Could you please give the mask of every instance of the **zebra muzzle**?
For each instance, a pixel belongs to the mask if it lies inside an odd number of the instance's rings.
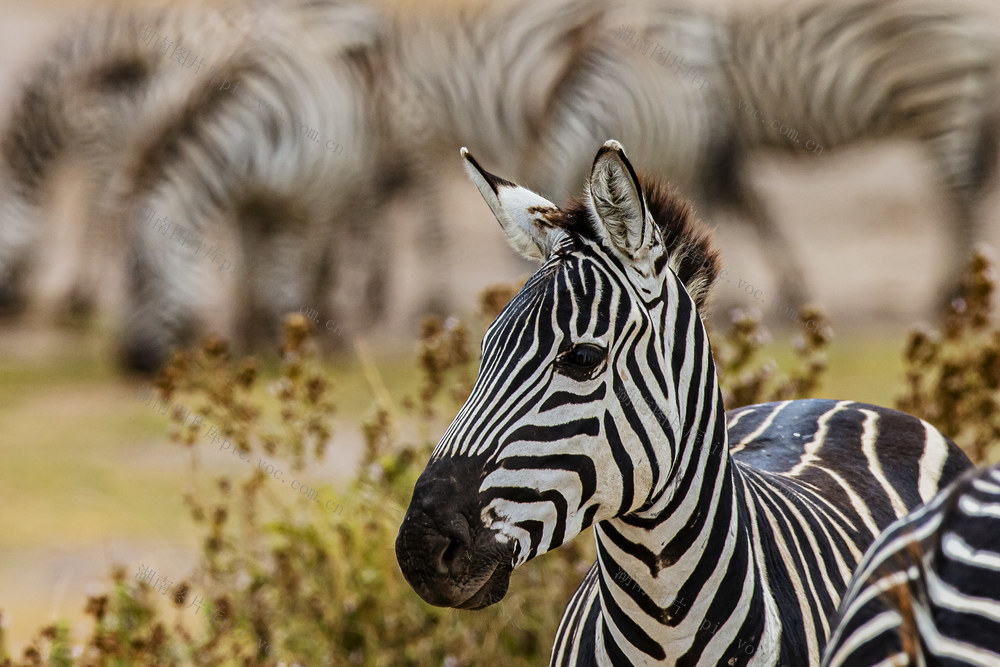
[[[513,561],[514,545],[506,540],[500,541],[496,532],[482,524],[478,488],[478,477],[469,466],[457,465],[451,460],[443,459],[428,466],[416,484],[413,497],[400,529],[395,545],[398,564],[406,580],[425,601],[433,605],[469,609],[479,609],[499,601],[506,594]]]

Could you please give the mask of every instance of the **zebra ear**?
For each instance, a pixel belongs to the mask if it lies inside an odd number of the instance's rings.
[[[485,171],[464,146],[461,150],[467,171],[500,224],[512,247],[520,254],[529,259],[540,261],[545,260],[565,232],[544,224],[545,216],[558,213],[559,209],[550,201],[527,189]]]
[[[613,246],[625,256],[634,258],[638,252],[650,239],[652,225],[647,225],[647,207],[638,178],[621,145],[616,140],[608,140],[596,155],[588,185],[588,194],[592,211],[601,222]]]

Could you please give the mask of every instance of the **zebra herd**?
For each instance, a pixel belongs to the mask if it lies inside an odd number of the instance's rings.
[[[925,147],[952,212],[952,276],[976,238],[977,207],[992,181],[996,157],[1000,40],[988,21],[945,0],[802,0],[767,9],[719,11],[675,0],[551,0],[510,0],[474,5],[399,8],[364,0],[246,0],[231,5],[170,5],[96,11],[70,27],[24,82],[0,142],[0,309],[32,300],[29,278],[39,270],[49,189],[65,161],[79,165],[90,188],[76,270],[52,299],[85,307],[101,299],[109,256],[120,258],[124,297],[118,316],[122,357],[128,368],[155,370],[170,351],[212,325],[248,347],[276,335],[281,314],[305,304],[342,322],[372,323],[383,314],[394,261],[386,218],[387,202],[402,199],[415,215],[428,300],[447,305],[449,284],[438,165],[466,142],[491,163],[561,202],[576,190],[592,151],[611,135],[632,146],[639,170],[668,179],[706,210],[734,210],[761,234],[789,304],[802,302],[805,284],[793,250],[751,183],[747,167],[755,150],[768,147],[804,155],[801,139],[826,151],[869,139],[908,139]],[[209,319],[220,290],[232,306],[228,326]]]
[[[444,434],[418,480],[396,541],[397,560],[406,580],[426,602],[475,610],[503,599],[512,570],[593,526],[598,558],[567,605],[552,650],[552,665],[850,665],[999,665],[1000,649],[1000,467],[976,472],[960,449],[927,422],[893,410],[849,401],[795,400],[724,411],[713,355],[698,312],[720,270],[710,237],[681,199],[657,183],[640,182],[618,141],[609,141],[597,152],[582,200],[560,207],[531,191],[488,172],[463,149],[467,170],[516,251],[542,264],[484,334],[480,372],[468,399]]]

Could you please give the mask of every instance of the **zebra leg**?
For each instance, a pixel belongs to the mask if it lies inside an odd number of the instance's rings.
[[[243,247],[242,266],[235,267],[240,297],[237,319],[237,335],[244,350],[272,349],[280,339],[284,316],[291,312],[322,311],[320,296],[329,276],[331,226],[325,223],[325,214],[331,204],[325,200],[309,202],[308,192],[296,197],[276,194],[259,195],[239,207],[238,226]]]
[[[730,173],[730,177],[719,179],[708,189],[716,195],[703,198],[710,206],[722,206],[755,231],[778,283],[778,301],[796,308],[802,305],[810,299],[805,276],[797,255],[797,251],[782,231],[766,202],[749,181],[745,166],[738,161],[732,160],[725,163],[719,173]],[[719,186],[720,182],[725,183],[726,187]]]
[[[394,247],[390,227],[382,222],[373,225],[370,220],[380,220],[381,216],[370,217],[359,236],[364,252],[365,273],[361,292],[364,296],[361,317],[364,324],[375,324],[383,319],[387,309],[389,286],[392,276],[392,254],[388,250]]]
[[[337,351],[344,349],[351,337],[360,335],[385,318],[395,249],[399,244],[392,241],[393,230],[388,222],[383,202],[367,194],[367,188],[362,187],[361,191],[326,224],[336,232],[327,243],[327,250],[317,269],[312,290],[312,304],[324,315],[316,323],[326,350]]]
[[[1000,149],[1000,119],[991,116],[982,119],[971,131],[965,127],[958,127],[933,139],[932,149],[936,166],[947,192],[948,218],[951,230],[945,279],[939,290],[938,305],[944,311],[955,297],[961,297],[960,281],[966,270],[976,243],[982,236],[981,215],[981,203],[988,190],[996,181],[998,149]]]
[[[266,260],[264,256],[268,249],[281,244],[279,227],[282,223],[300,227],[304,221],[297,215],[282,214],[281,207],[272,202],[256,198],[240,207],[237,214],[242,250],[240,261],[241,266],[236,267],[237,283],[235,342],[240,352],[248,352],[259,344],[273,350],[280,333],[274,306],[273,290],[286,289],[285,285],[274,284],[267,278],[278,267],[270,266],[274,259]],[[297,271],[302,267],[294,266]]]
[[[110,263],[120,261],[119,244],[114,242],[121,238],[119,229],[113,224],[122,218],[116,211],[115,191],[111,174],[113,167],[106,161],[91,159],[81,166],[90,173],[80,175],[86,182],[86,199],[82,218],[75,216],[73,220],[74,252],[67,282],[51,301],[55,317],[60,320],[76,323],[84,323],[92,317],[97,306],[103,282],[107,276]]]
[[[18,196],[0,192],[0,316],[13,316],[21,313],[26,309],[28,301],[27,283],[38,247],[41,241],[39,210]],[[0,181],[0,189],[11,186],[12,181],[4,179]]]
[[[978,196],[974,197],[966,192],[958,192],[948,189],[946,214],[950,229],[943,281],[938,287],[935,299],[935,307],[943,313],[955,299],[963,297],[961,280],[968,267],[975,244],[982,234],[978,218]]]

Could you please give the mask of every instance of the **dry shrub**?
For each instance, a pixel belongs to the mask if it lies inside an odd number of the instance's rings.
[[[948,308],[941,331],[920,327],[911,332],[904,353],[905,364],[904,391],[897,403],[898,408],[927,420],[962,447],[975,463],[984,464],[1000,461],[1000,330],[994,320],[993,301],[997,280],[991,253],[984,247],[979,247],[961,284],[962,298],[955,299]]]
[[[288,319],[278,377],[265,382],[253,359],[231,361],[224,341],[209,338],[199,349],[178,354],[156,383],[164,400],[193,408],[203,420],[194,426],[178,413],[170,436],[190,454],[191,487],[184,496],[192,519],[202,531],[202,546],[196,569],[170,591],[170,598],[118,567],[112,575],[111,594],[88,599],[87,612],[93,620],[89,638],[73,641],[65,627],[45,628],[16,661],[0,653],[0,663],[8,665],[61,664],[302,664],[313,665],[536,664],[548,654],[562,608],[552,600],[567,600],[594,558],[591,540],[581,539],[516,575],[502,604],[476,613],[435,608],[421,601],[404,581],[395,560],[394,541],[415,483],[439,434],[441,419],[454,413],[471,388],[475,362],[464,326],[455,319],[425,321],[417,357],[423,376],[419,394],[399,407],[380,403],[364,425],[365,447],[362,468],[346,488],[332,489],[316,483],[317,498],[338,500],[333,509],[291,490],[282,480],[315,480],[308,470],[338,443],[329,423],[334,407],[330,377],[319,362],[306,318],[295,314]],[[231,452],[250,460],[236,475],[209,476],[200,466],[205,426],[215,426]],[[215,613],[197,614],[188,607],[196,595]]]
[[[351,482],[338,490],[315,483],[319,499],[335,499],[339,512],[287,488],[261,461],[284,473],[282,479],[316,481],[309,469],[339,442],[331,427],[333,379],[318,359],[307,320],[297,314],[289,317],[278,375],[267,381],[253,359],[230,361],[225,343],[215,339],[175,358],[157,384],[165,398],[189,406],[231,443],[231,450],[251,461],[240,474],[211,477],[198,464],[205,438],[178,416],[171,437],[190,454],[191,484],[185,499],[203,538],[198,566],[166,597],[124,569],[115,569],[109,594],[87,601],[93,629],[82,645],[73,640],[64,626],[44,628],[18,661],[5,657],[0,633],[0,662],[7,665],[64,664],[226,664],[395,665],[537,664],[546,661],[564,605],[594,559],[593,540],[585,534],[515,573],[506,600],[486,610],[471,612],[435,608],[423,603],[404,581],[395,561],[394,541],[415,482],[441,432],[470,391],[477,361],[468,329],[458,320],[429,320],[423,325],[418,357],[422,378],[419,394],[395,406],[385,391],[364,425],[365,447],[362,467]],[[737,313],[727,334],[714,345],[728,406],[806,396],[815,390],[824,370],[829,328],[818,311],[802,313],[812,325],[795,344],[798,364],[782,375],[775,362],[758,360],[768,337],[756,317]],[[971,418],[996,417],[960,400],[974,368],[996,368],[997,341],[980,322],[981,301],[972,300],[956,314],[946,342],[911,344],[908,355],[921,363],[908,377],[916,409],[931,409],[941,399],[925,388],[938,360],[951,357],[951,342],[969,327],[993,343],[966,350],[961,372],[949,370],[945,377],[963,379],[952,390],[949,409]],[[483,315],[490,320],[518,287],[493,288],[482,300]],[[213,605],[216,615],[196,615],[187,606],[195,594]],[[990,376],[980,373],[975,397],[985,396]]]
[[[793,340],[792,345],[797,361],[796,365],[786,373],[780,372],[778,363],[773,359],[760,360],[761,351],[770,341],[770,335],[760,322],[760,314],[754,311],[738,310],[731,315],[730,328],[722,338],[710,331],[710,336],[723,392],[724,404],[728,409],[759,403],[809,397],[817,390],[827,366],[825,350],[832,338],[832,330],[825,315],[817,306],[807,306],[799,314],[799,323],[803,332]]]

